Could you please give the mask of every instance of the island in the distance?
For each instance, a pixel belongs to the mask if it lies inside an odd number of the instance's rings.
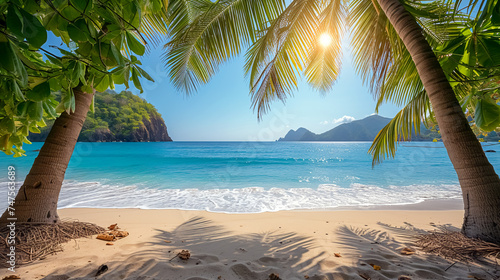
[[[290,130],[285,137],[279,139],[278,141],[373,141],[379,131],[389,123],[392,119],[376,115],[372,115],[363,119],[341,124],[330,130],[320,134],[316,134],[305,128],[300,128],[296,130]],[[411,140],[414,141],[431,141],[442,138],[438,131],[428,129],[422,125],[420,129],[420,135],[412,135]],[[493,131],[486,136],[482,136],[485,141],[498,141],[500,138],[497,133]]]
[[[94,112],[89,112],[79,137],[77,141],[84,142],[154,142],[172,141],[167,131],[167,128],[163,119],[154,106],[138,96],[135,95],[128,91],[123,91],[119,93],[109,90],[105,92],[96,94],[94,102]],[[52,120],[47,122],[47,126],[42,128],[40,133],[30,133],[29,140],[33,142],[44,142],[52,126],[54,121]]]

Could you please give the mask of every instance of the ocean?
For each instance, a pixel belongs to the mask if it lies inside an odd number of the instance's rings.
[[[457,177],[442,143],[418,142],[401,143],[395,159],[390,159],[372,168],[371,156],[367,153],[371,143],[365,142],[163,142],[159,143],[78,143],[68,168],[59,201],[59,208],[78,207],[165,209],[189,209],[233,213],[250,213],[297,209],[330,209],[346,206],[364,206],[413,204],[432,199],[461,199],[461,193]],[[16,169],[17,182],[19,188],[30,168],[42,143],[34,143],[24,147],[27,152],[25,157],[17,158],[0,155],[0,187],[6,199],[7,167],[13,165]],[[483,143],[485,149],[494,150],[498,153],[486,153],[498,173],[500,167],[500,145]],[[8,202],[0,199],[0,206],[3,210]]]

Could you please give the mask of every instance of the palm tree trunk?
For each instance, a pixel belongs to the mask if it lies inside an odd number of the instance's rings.
[[[458,176],[464,198],[465,216],[462,230],[468,236],[500,243],[500,180],[493,167],[489,162],[478,140],[472,131],[455,95],[433,51],[423,35],[421,28],[398,0],[378,0],[379,4],[409,51],[428,95],[436,117],[447,152]]]
[[[14,210],[15,208],[15,217],[18,223],[26,222],[41,223],[56,223],[60,220],[57,211],[57,206],[59,195],[66,170],[82,127],[86,118],[94,93],[84,93],[78,88],[74,88],[75,100],[75,112],[71,114],[64,112],[57,118],[31,169],[19,191],[15,199]],[[0,224],[5,224],[10,216],[6,210],[0,219]]]

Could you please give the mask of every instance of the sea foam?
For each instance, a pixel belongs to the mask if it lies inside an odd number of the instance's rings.
[[[360,206],[395,205],[413,204],[434,199],[461,199],[461,191],[458,185],[418,185],[379,187],[373,185],[353,184],[349,187],[342,187],[332,184],[323,184],[315,188],[274,188],[266,189],[259,187],[251,187],[236,189],[157,189],[134,186],[124,186],[103,184],[96,182],[77,182],[65,181],[60,195],[59,208],[126,208],[159,209],[205,210],[214,212],[237,213],[252,213],[299,209],[327,209],[341,207]]]

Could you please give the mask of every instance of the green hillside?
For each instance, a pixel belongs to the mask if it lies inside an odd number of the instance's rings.
[[[119,93],[112,91],[102,92],[95,95],[94,113],[89,111],[78,141],[89,142],[100,141],[104,142],[119,141],[128,142],[151,141],[170,141],[164,121],[154,106],[137,96],[128,91],[123,91]],[[49,132],[54,121],[49,121],[47,127],[42,128],[40,134],[30,134],[30,141],[44,141]]]

